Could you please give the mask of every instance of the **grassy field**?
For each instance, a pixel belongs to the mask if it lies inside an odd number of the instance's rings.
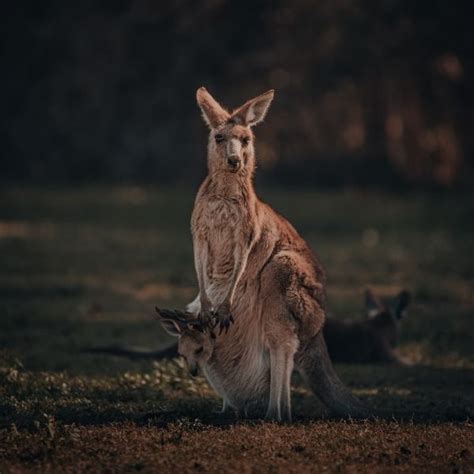
[[[471,472],[474,467],[474,333],[473,196],[393,195],[350,191],[314,192],[271,190],[261,196],[290,220],[318,253],[328,272],[329,308],[334,318],[362,316],[362,293],[367,284],[386,295],[407,287],[415,298],[404,324],[400,352],[418,365],[412,369],[374,366],[336,366],[343,380],[377,412],[379,418],[364,422],[329,420],[317,400],[296,382],[293,394],[295,421],[293,425],[268,424],[259,420],[237,421],[214,414],[220,403],[202,378],[191,379],[180,361],[162,362],[136,361],[83,353],[83,347],[121,343],[154,347],[170,341],[153,318],[153,306],[182,308],[196,293],[189,226],[194,190],[124,187],[73,189],[2,189],[0,198],[0,472],[47,471],[220,471],[224,469],[246,472],[358,471]]]

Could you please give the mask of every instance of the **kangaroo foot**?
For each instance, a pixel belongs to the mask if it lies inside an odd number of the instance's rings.
[[[281,414],[280,411],[276,408],[269,408],[266,413],[265,418],[266,421],[281,422],[282,420]]]

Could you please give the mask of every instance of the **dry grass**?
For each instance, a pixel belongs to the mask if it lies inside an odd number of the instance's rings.
[[[81,353],[83,346],[125,343],[154,347],[167,340],[152,318],[154,304],[181,307],[192,297],[194,282],[188,224],[192,193],[121,188],[70,190],[5,190],[0,195],[0,312],[0,472],[133,471],[351,472],[473,472],[474,434],[474,398],[473,301],[474,269],[471,261],[473,198],[414,195],[406,197],[351,193],[316,193],[274,192],[268,200],[292,220],[320,255],[328,270],[331,313],[338,318],[361,313],[361,291],[368,283],[387,294],[405,286],[413,292],[415,301],[405,323],[400,352],[420,364],[414,368],[338,366],[337,371],[354,392],[372,406],[378,418],[364,422],[330,420],[315,399],[294,380],[294,425],[267,424],[259,420],[240,421],[215,415],[220,402],[202,378],[191,379],[178,361],[162,363],[138,362]]]

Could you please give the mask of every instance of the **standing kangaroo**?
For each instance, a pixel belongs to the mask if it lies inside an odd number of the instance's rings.
[[[208,173],[197,194],[191,220],[195,265],[200,294],[186,309],[208,325],[215,319],[222,330],[214,342],[213,353],[216,362],[206,373],[210,384],[226,394],[232,386],[236,398],[241,400],[259,398],[269,385],[267,418],[278,420],[291,417],[290,380],[295,365],[312,388],[333,411],[341,415],[356,415],[363,412],[361,404],[339,380],[332,367],[321,330],[325,319],[325,276],[321,266],[306,243],[288,221],[258,199],[253,186],[255,159],[253,127],[264,119],[274,95],[271,90],[247,102],[231,113],[227,112],[202,86],[197,92],[197,101],[205,121],[210,128],[208,147]]]

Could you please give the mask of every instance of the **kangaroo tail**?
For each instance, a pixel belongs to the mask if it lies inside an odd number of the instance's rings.
[[[161,360],[168,359],[172,359],[178,356],[177,343],[174,343],[164,348],[154,350],[152,349],[117,345],[105,346],[87,347],[82,349],[81,352],[99,354],[105,354],[122,357],[127,357],[134,360],[145,359]]]
[[[334,415],[343,417],[366,418],[371,414],[368,409],[360,400],[353,396],[349,388],[345,386],[336,373],[330,359],[322,331],[320,331],[297,356],[296,362],[299,370],[303,378],[310,388],[331,411]]]

